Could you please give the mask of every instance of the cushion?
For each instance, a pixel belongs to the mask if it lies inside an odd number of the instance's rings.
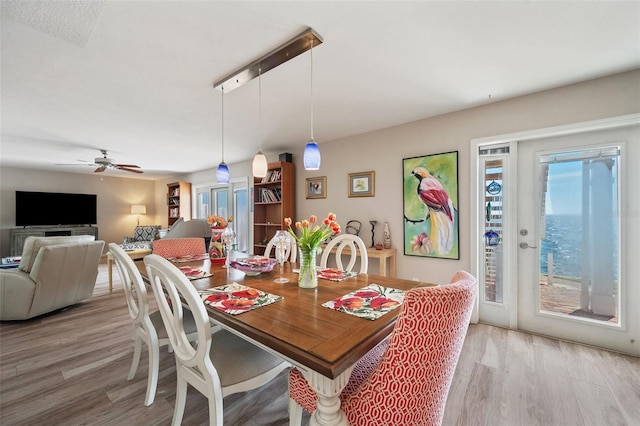
[[[74,236],[64,236],[42,237],[29,236],[25,240],[24,246],[19,268],[22,272],[30,273],[38,253],[41,247],[52,245],[75,243],[90,242],[95,240],[94,235],[78,235]]]
[[[151,225],[149,226],[137,226],[134,231],[134,237],[133,235],[135,241],[151,241],[159,239],[159,231],[161,227],[160,225]]]

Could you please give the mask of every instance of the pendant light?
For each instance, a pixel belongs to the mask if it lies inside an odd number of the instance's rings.
[[[267,173],[268,167],[266,156],[262,152],[262,143],[261,120],[261,103],[262,105],[261,96],[261,67],[260,65],[258,70],[259,86],[259,133],[260,147],[258,153],[254,157],[252,165],[253,176],[256,177],[261,178],[265,177]]]
[[[310,49],[310,54],[311,58],[310,62],[311,66],[310,76],[311,112],[311,136],[309,141],[305,147],[303,157],[304,166],[305,170],[319,170],[321,161],[321,157],[318,145],[315,141],[313,134],[313,120],[314,116],[313,111],[313,45],[314,39],[309,40],[311,44]]]
[[[230,175],[228,167],[224,161],[224,88],[223,86],[221,92],[222,92],[221,125],[221,145],[222,157],[221,162],[218,166],[216,174],[217,183],[229,183]]]

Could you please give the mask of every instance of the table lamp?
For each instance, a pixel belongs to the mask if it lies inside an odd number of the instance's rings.
[[[137,214],[137,226],[140,226],[140,214],[146,214],[146,205],[131,205],[131,214]]]

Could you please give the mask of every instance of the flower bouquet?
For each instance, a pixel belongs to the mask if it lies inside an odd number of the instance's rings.
[[[284,222],[288,229],[289,234],[294,238],[298,246],[300,258],[300,269],[298,281],[300,287],[307,288],[313,288],[317,287],[316,255],[319,249],[319,245],[331,236],[339,234],[341,230],[334,213],[329,213],[327,217],[319,224],[316,215],[311,215],[309,219],[294,223],[299,235],[291,229],[292,222],[291,218],[285,218]]]

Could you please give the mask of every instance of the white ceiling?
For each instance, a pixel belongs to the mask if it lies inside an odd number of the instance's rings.
[[[640,1],[567,2],[563,1],[458,2],[408,1],[229,2],[213,1],[1,1],[1,126],[0,165],[93,174],[93,167],[59,166],[55,163],[91,163],[103,147],[116,162],[141,165],[144,179],[213,168],[221,161],[221,95],[212,83],[274,49],[309,26],[324,38],[324,43],[313,50],[314,136],[320,143],[470,107],[504,99],[640,67]],[[259,128],[258,87],[257,79],[224,96],[225,161],[230,164],[252,158],[261,142],[267,155],[300,149],[310,137],[310,55],[306,52],[262,76],[262,132]],[[137,178],[131,173],[108,170],[110,174]]]

